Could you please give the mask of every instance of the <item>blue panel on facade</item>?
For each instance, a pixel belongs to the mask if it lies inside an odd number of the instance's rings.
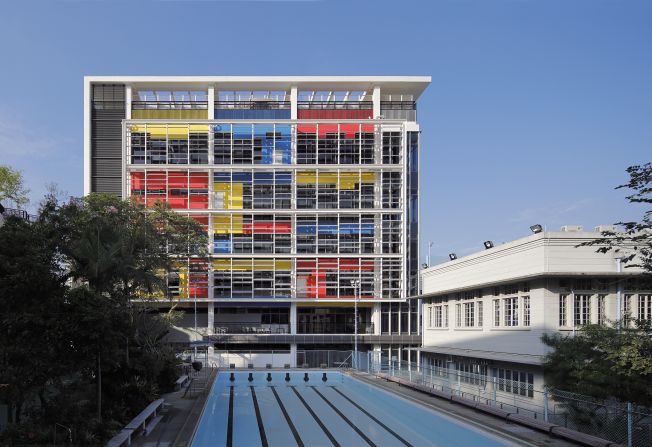
[[[232,244],[230,240],[223,240],[219,241],[214,241],[214,253],[232,253]]]

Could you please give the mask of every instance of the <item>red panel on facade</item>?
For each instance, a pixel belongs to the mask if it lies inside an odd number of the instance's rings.
[[[208,196],[206,195],[191,195],[190,197],[189,208],[192,209],[207,209],[208,207]]]
[[[208,189],[208,173],[190,173],[190,189]]]
[[[291,233],[291,225],[288,223],[271,223],[264,223],[244,224],[243,227],[244,234],[250,234],[254,233],[261,234],[287,234]]]
[[[132,172],[131,175],[131,189],[132,191],[136,189],[142,190],[145,189],[145,174],[142,172]]]
[[[298,109],[298,119],[373,119],[373,109],[353,110],[318,110]]]

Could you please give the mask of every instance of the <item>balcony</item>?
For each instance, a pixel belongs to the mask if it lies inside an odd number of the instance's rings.
[[[297,325],[297,334],[320,334],[328,335],[333,334],[355,334],[355,327],[353,321],[342,324],[331,323],[327,322],[321,323],[304,323],[300,321]],[[361,335],[365,334],[370,335],[374,335],[374,325],[370,322],[358,322],[358,334]]]
[[[263,335],[270,334],[289,334],[290,330],[289,324],[275,323],[245,322],[239,322],[237,323],[215,323],[214,328],[214,334],[218,335],[237,334]]]

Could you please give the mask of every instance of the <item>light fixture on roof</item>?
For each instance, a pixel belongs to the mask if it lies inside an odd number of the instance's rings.
[[[455,253],[451,253],[448,255],[451,261],[455,260],[457,259],[457,255]]]
[[[535,234],[539,233],[543,231],[543,227],[539,224],[535,224],[535,225],[530,226],[530,230]]]
[[[492,241],[488,240],[484,242],[484,245],[485,249],[490,249],[494,247],[494,245]]]
[[[430,266],[426,263],[422,263],[422,268],[425,269],[429,267]]]

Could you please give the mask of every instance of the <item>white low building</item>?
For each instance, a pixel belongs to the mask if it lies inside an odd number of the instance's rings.
[[[423,346],[420,350],[421,363],[454,372],[475,373],[492,380],[517,382],[517,386],[499,391],[524,394],[524,390],[541,389],[543,385],[543,360],[549,348],[542,343],[541,336],[545,333],[571,334],[586,323],[605,323],[627,313],[634,318],[652,318],[652,290],[644,284],[640,269],[628,268],[622,263],[618,253],[598,253],[595,246],[577,246],[600,237],[601,226],[592,232],[582,231],[581,227],[566,226],[560,232],[541,232],[425,269],[421,272],[423,307]]]

